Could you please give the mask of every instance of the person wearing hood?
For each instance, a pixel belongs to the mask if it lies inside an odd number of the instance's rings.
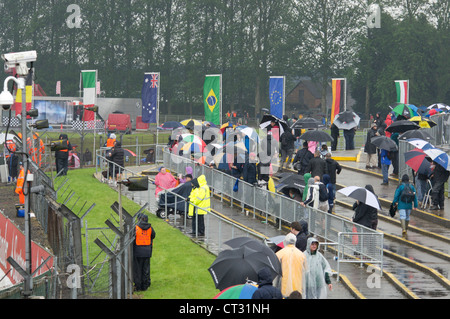
[[[364,148],[364,152],[367,153],[367,157],[366,168],[370,169],[378,167],[377,166],[377,158],[376,156],[377,152],[377,148],[371,141],[373,137],[379,136],[377,124],[376,123],[372,123],[371,125],[371,129],[368,130],[366,141]]]
[[[175,187],[177,183],[176,179],[175,178],[171,173],[167,172],[165,167],[162,165],[159,169],[159,173],[155,176],[155,179],[154,184],[156,185],[155,196],[159,196],[157,194],[166,189],[170,189]]]
[[[307,197],[308,197],[309,181],[312,177],[313,176],[309,173],[307,173],[303,175],[304,181],[305,183],[305,187],[303,191],[302,200],[303,202],[306,201]]]
[[[205,236],[205,230],[204,217],[207,213],[211,211],[210,194],[210,189],[207,183],[205,175],[202,175],[197,178],[192,180],[192,190],[189,197],[189,201],[190,203],[188,216],[193,217],[192,222],[192,235]]]
[[[272,275],[269,268],[265,267],[258,271],[258,289],[252,294],[252,299],[283,299],[280,289],[274,287],[272,283],[273,281]]]
[[[306,250],[304,254],[306,257],[306,266],[304,281],[304,293],[305,299],[327,299],[327,287],[331,292],[332,286],[330,278],[331,273],[331,267],[326,259],[319,251],[319,242],[316,238],[312,237],[308,239]]]
[[[353,205],[353,209],[355,213],[353,217],[353,222],[364,226],[372,229],[376,229],[377,225],[378,217],[378,209],[361,202],[357,201]],[[365,185],[365,189],[370,191],[375,194],[372,185]]]
[[[276,254],[281,263],[282,275],[277,277],[276,281],[277,281],[276,287],[280,287],[283,296],[287,297],[294,291],[298,291],[303,294],[304,272],[307,266],[307,262],[304,253],[299,250],[295,245],[297,238],[292,232],[286,235],[284,242],[284,248],[278,251]]]
[[[60,176],[67,175],[68,169],[68,165],[69,151],[72,151],[72,146],[69,141],[68,138],[67,134],[60,134],[59,139],[60,140],[62,140],[61,145],[59,149],[55,151],[55,157],[56,171]]]
[[[153,241],[156,235],[156,234],[150,223],[148,223],[148,216],[140,212],[137,216],[137,223],[135,227],[135,239],[133,245],[133,273],[134,291],[145,291],[151,286],[150,267],[150,260],[152,256]]]

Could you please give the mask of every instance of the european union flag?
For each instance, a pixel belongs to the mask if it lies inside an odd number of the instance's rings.
[[[269,87],[270,109],[270,113],[275,116],[279,118],[283,118],[284,108],[284,77],[270,77]]]
[[[157,123],[157,119],[158,119],[157,115],[159,110],[158,107],[158,101],[159,79],[159,73],[146,73],[144,79],[142,90],[142,123]]]

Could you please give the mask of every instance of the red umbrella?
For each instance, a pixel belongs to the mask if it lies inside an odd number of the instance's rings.
[[[428,156],[422,149],[416,148],[411,151],[409,151],[404,154],[405,158],[405,164],[412,168],[416,173],[427,174],[431,173],[430,165],[430,161],[427,158]]]

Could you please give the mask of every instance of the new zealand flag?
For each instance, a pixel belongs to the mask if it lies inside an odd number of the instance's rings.
[[[158,105],[159,76],[159,73],[146,73],[145,76],[143,85],[142,90],[142,123],[157,123]]]

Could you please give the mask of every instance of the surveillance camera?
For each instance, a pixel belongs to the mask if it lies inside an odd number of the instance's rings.
[[[35,51],[26,51],[22,52],[2,54],[1,57],[5,62],[6,64],[11,65],[22,63],[27,63],[36,61],[37,57],[37,52]]]
[[[14,99],[12,95],[9,91],[2,91],[0,94],[0,104],[5,111],[9,110],[12,104],[14,104]]]

